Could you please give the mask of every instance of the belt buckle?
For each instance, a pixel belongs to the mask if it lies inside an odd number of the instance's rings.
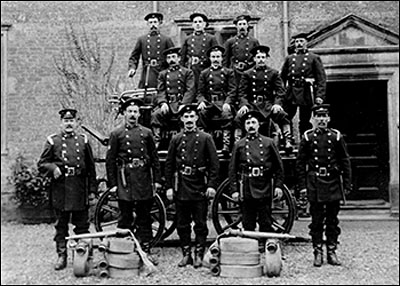
[[[191,175],[192,173],[192,167],[188,166],[185,166],[182,173],[184,175]]]
[[[214,102],[218,101],[218,95],[214,94],[212,95],[211,96],[211,101]]]
[[[262,169],[259,167],[252,167],[251,170],[251,176],[254,177],[258,177],[262,175]]]
[[[177,97],[174,93],[173,95],[169,95],[169,101],[172,103],[177,101]]]
[[[140,166],[140,160],[138,158],[134,158],[133,160],[132,158],[132,165],[135,169],[136,168]]]
[[[66,167],[66,172],[65,176],[74,176],[75,174],[75,167]]]
[[[319,176],[322,176],[323,177],[328,175],[327,168],[325,167],[320,167],[318,172]]]
[[[259,104],[264,102],[264,97],[262,95],[258,95],[256,98],[256,102],[259,103]]]
[[[192,61],[191,59],[192,65],[195,65],[199,63],[200,61],[199,57],[195,56],[192,56]]]
[[[236,64],[236,68],[240,70],[244,70],[245,68],[245,63],[243,62],[239,62]]]
[[[150,64],[148,65],[153,66],[157,66],[158,64],[157,59],[151,59],[150,62]]]

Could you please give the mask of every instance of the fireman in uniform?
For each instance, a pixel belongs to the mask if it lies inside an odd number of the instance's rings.
[[[109,144],[106,156],[106,168],[108,181],[112,192],[117,192],[118,198],[118,203],[121,214],[118,223],[118,228],[129,229],[136,233],[138,239],[144,251],[149,254],[149,258],[156,264],[155,257],[151,257],[150,252],[150,242],[152,238],[152,219],[150,214],[155,193],[161,186],[161,171],[159,159],[151,130],[139,124],[138,122],[140,115],[140,106],[144,104],[140,99],[132,98],[122,103],[121,110],[124,115],[125,123],[113,130],[110,135]],[[132,225],[133,221],[133,211],[134,207],[136,215],[135,226]]]
[[[268,66],[267,61],[269,54],[270,48],[266,46],[260,46],[253,48],[250,52],[254,58],[256,65],[243,73],[239,89],[239,109],[237,114],[236,123],[240,122],[240,118],[250,110],[257,110],[263,115],[265,119],[271,119],[281,127],[286,141],[285,149],[292,150],[292,139],[290,127],[290,121],[287,116],[287,113],[283,110],[282,105],[283,98],[285,94],[285,89],[281,78],[278,71]],[[241,129],[238,128],[236,132],[236,138],[241,133]],[[268,134],[269,137],[273,137],[272,134]]]
[[[295,52],[287,56],[281,70],[281,77],[287,90],[284,100],[284,109],[288,114],[291,121],[299,108],[299,131],[301,135],[307,130],[311,128],[310,122],[311,114],[311,107],[315,104],[321,104],[324,102],[326,89],[326,74],[321,60],[319,56],[311,52],[307,48],[307,34],[301,33],[293,37]]]
[[[337,245],[340,232],[338,216],[340,208],[340,200],[343,200],[345,194],[350,192],[351,188],[351,170],[350,161],[345,142],[341,133],[337,130],[326,127],[330,120],[328,112],[329,105],[323,104],[321,105],[315,105],[312,110],[313,114],[314,128],[306,131],[302,138],[299,148],[296,166],[296,170],[298,177],[298,186],[301,193],[306,193],[310,203],[311,223],[309,226],[314,250],[314,266],[319,267],[323,264],[323,248],[322,250],[324,226],[325,230],[327,251],[327,260],[330,265],[340,265],[335,252]]]
[[[223,151],[230,152],[231,130],[234,111],[234,107],[236,99],[236,83],[233,70],[222,66],[222,60],[224,52],[224,48],[220,46],[215,46],[206,51],[211,63],[211,66],[202,72],[200,76],[199,88],[197,96],[199,115],[199,126],[200,126],[207,130],[211,127],[213,118],[225,119],[226,123],[222,125],[223,131]]]
[[[169,67],[161,72],[158,79],[158,93],[155,101],[156,107],[152,114],[151,124],[156,142],[157,148],[161,138],[161,128],[165,128],[168,126],[170,118],[177,115],[178,111],[183,105],[192,103],[195,99],[195,90],[194,75],[193,71],[180,65],[180,47],[175,47],[164,51],[164,55],[166,58]]]
[[[166,195],[169,200],[174,199],[176,208],[177,230],[180,240],[183,253],[183,258],[177,266],[182,267],[191,264],[196,268],[201,267],[206,244],[206,240],[208,233],[207,221],[208,199],[214,197],[218,186],[219,162],[216,148],[213,139],[210,134],[201,131],[197,128],[196,123],[198,119],[197,109],[197,105],[193,104],[184,106],[180,111],[181,120],[185,128],[173,137],[169,146],[165,167],[166,186],[167,190]],[[195,257],[194,262],[191,253],[191,224],[194,220],[195,244]]]
[[[175,46],[171,38],[159,32],[159,27],[163,20],[163,15],[160,13],[150,13],[144,17],[150,29],[148,33],[138,38],[136,45],[129,58],[128,65],[128,76],[133,77],[136,73],[139,63],[140,55],[142,58],[142,67],[143,65],[142,73],[138,88],[157,88],[157,80],[159,72],[167,67],[163,51]]]
[[[190,15],[190,19],[192,22],[192,26],[194,30],[192,34],[187,37],[182,45],[181,56],[182,65],[190,69],[194,72],[195,80],[195,92],[197,91],[199,80],[200,73],[205,69],[211,65],[206,54],[209,48],[210,48],[219,44],[215,36],[205,32],[205,29],[208,25],[208,20],[207,16],[201,13],[194,13]]]
[[[271,138],[259,134],[260,123],[263,117],[261,113],[257,111],[250,111],[241,118],[247,133],[245,137],[236,142],[233,149],[231,160],[229,166],[229,177],[232,194],[232,198],[236,201],[240,201],[242,210],[243,218],[242,224],[244,229],[252,231],[256,230],[256,222],[259,226],[259,231],[264,232],[273,232],[271,213],[271,203],[273,197],[281,198],[283,194],[283,181],[284,177],[283,168],[283,164],[278,149]],[[265,245],[265,240],[260,240],[260,248]]]
[[[50,194],[52,206],[55,210],[57,220],[55,226],[56,232],[55,239],[58,259],[55,265],[55,270],[60,270],[65,268],[67,264],[67,253],[66,238],[68,236],[68,225],[70,221],[75,226],[74,233],[79,234],[89,233],[89,226],[88,207],[89,203],[93,202],[97,190],[95,165],[91,147],[86,136],[86,135],[75,132],[78,126],[77,117],[77,110],[73,109],[64,109],[59,112],[61,119],[61,133],[48,136],[43,153],[41,155],[38,163],[38,167],[41,172],[53,178],[51,186]]]
[[[250,68],[254,65],[251,55],[250,51],[254,48],[260,45],[258,40],[248,34],[250,29],[249,22],[251,18],[249,15],[240,15],[235,18],[233,22],[237,29],[237,35],[227,40],[225,44],[225,52],[223,64],[225,66],[233,69],[235,74],[237,88],[239,88],[241,77],[244,71]]]

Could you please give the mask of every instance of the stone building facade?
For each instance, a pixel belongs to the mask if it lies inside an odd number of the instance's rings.
[[[1,1],[1,8],[1,158],[1,177],[2,209],[8,207],[6,198],[12,193],[12,188],[6,184],[6,178],[17,155],[21,154],[33,161],[38,159],[47,135],[57,132],[59,124],[57,112],[60,108],[57,95],[57,76],[54,66],[54,57],[60,53],[64,44],[63,31],[70,23],[79,30],[83,27],[86,32],[97,36],[105,57],[109,56],[110,51],[113,47],[116,53],[113,71],[114,78],[126,75],[129,56],[138,37],[148,31],[143,17],[149,12],[158,11],[165,15],[161,30],[172,38],[177,47],[181,44],[186,32],[190,31],[189,15],[194,11],[206,13],[211,20],[210,29],[223,42],[235,32],[232,19],[239,14],[251,14],[252,34],[264,45],[271,46],[270,65],[280,71],[290,36],[302,31],[310,33],[311,47],[320,54],[327,69],[328,83],[344,82],[344,86],[332,85],[332,90],[341,91],[346,89],[346,83],[355,83],[354,79],[367,80],[369,86],[375,86],[375,81],[383,82],[384,110],[386,116],[383,120],[386,129],[387,159],[388,171],[386,185],[387,193],[381,196],[391,204],[392,213],[398,214],[399,170],[399,112],[399,61],[398,57],[399,47],[399,1],[185,1],[36,1]],[[353,85],[349,88],[355,92],[358,87]]]

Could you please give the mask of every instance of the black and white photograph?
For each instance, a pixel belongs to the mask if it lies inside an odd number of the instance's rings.
[[[1,1],[1,285],[399,285],[399,1]]]

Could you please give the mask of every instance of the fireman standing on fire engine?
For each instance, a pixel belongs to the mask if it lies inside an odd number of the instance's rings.
[[[128,76],[133,77],[138,69],[140,56],[142,57],[142,65],[143,67],[141,77],[138,88],[157,88],[157,80],[159,72],[167,67],[163,51],[175,46],[171,38],[159,32],[159,27],[163,20],[163,15],[160,13],[150,13],[143,18],[147,23],[149,27],[149,33],[138,38],[134,49],[129,57],[128,66]]]
[[[244,71],[250,68],[254,65],[250,51],[255,47],[260,45],[259,41],[250,35],[249,34],[249,28],[250,30],[249,22],[251,18],[249,15],[241,15],[236,17],[233,21],[233,23],[236,27],[237,31],[237,35],[227,40],[225,44],[225,51],[223,65],[234,70],[236,81],[237,90],[239,87],[241,77]]]
[[[210,34],[205,31],[205,29],[208,25],[208,20],[207,16],[201,13],[194,13],[190,15],[190,19],[192,22],[192,26],[194,30],[192,34],[187,37],[182,45],[181,53],[181,57],[182,65],[192,70],[194,74],[195,78],[195,92],[197,92],[199,81],[200,73],[205,69],[211,65],[207,56],[207,51],[212,47],[218,45],[218,42],[215,36]]]
[[[307,130],[311,128],[310,120],[311,116],[311,109],[314,104],[321,104],[325,101],[326,83],[326,74],[321,60],[319,56],[311,52],[307,48],[307,34],[301,33],[292,37],[295,48],[295,52],[286,57],[285,61],[281,70],[281,77],[287,90],[286,96],[284,98],[284,108],[287,113],[291,122],[299,108],[299,133],[302,134]]]

